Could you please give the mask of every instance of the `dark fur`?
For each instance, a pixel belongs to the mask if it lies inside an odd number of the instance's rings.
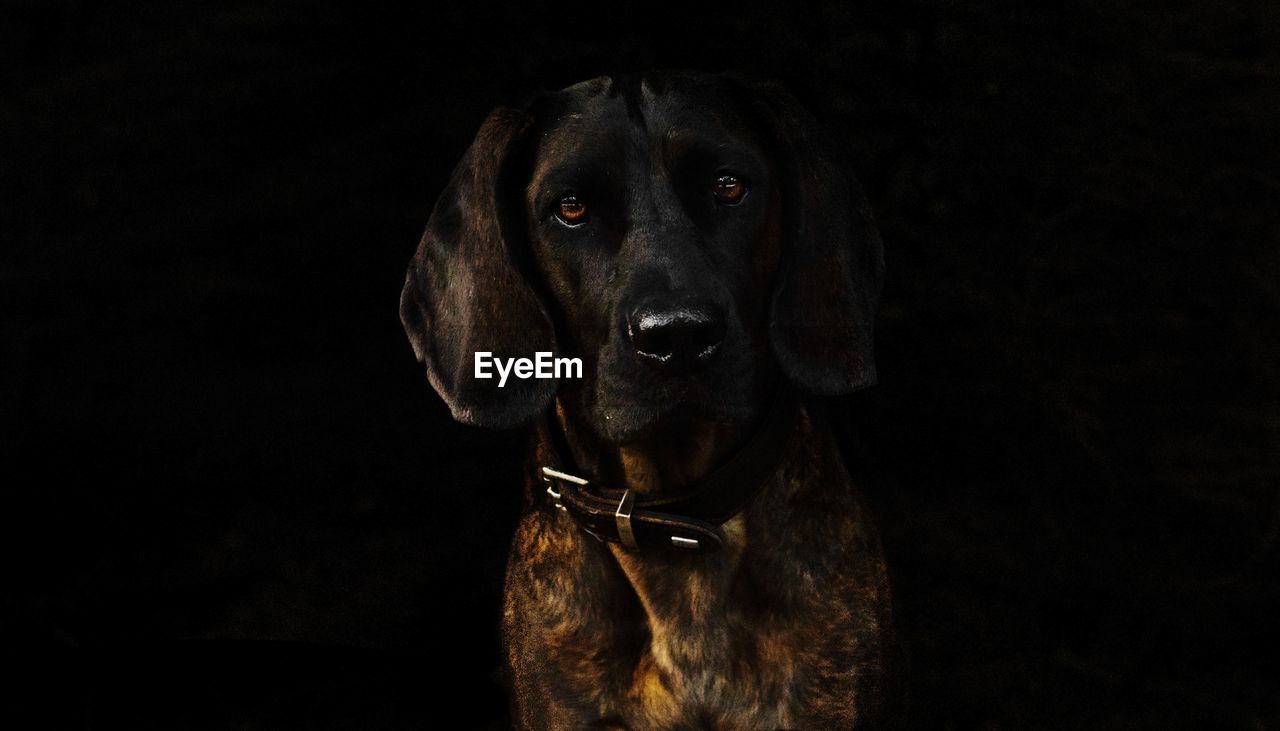
[[[488,118],[439,199],[406,279],[400,311],[416,353],[456,419],[478,425],[507,426],[526,422],[552,405],[576,463],[599,480],[646,493],[678,491],[707,472],[744,439],[782,378],[814,394],[842,394],[874,382],[872,328],[883,266],[880,241],[859,186],[842,172],[824,135],[793,99],[775,86],[722,75],[668,73],[615,79],[601,77],[537,99],[524,111],[500,109]],[[551,505],[532,476],[509,561],[503,626],[517,724],[524,728],[728,729],[846,727],[875,718],[882,694],[890,599],[878,540],[830,437],[813,409],[806,409],[798,439],[776,475],[749,508],[726,524],[727,545],[715,554],[639,553],[596,542]],[[627,336],[627,315],[639,306],[689,301],[724,315],[724,341],[705,369],[678,375],[660,372],[638,357]],[[516,358],[542,350],[583,358],[582,381],[476,381],[470,373],[476,349]],[[713,199],[710,180],[726,169],[747,180],[747,195],[732,207]],[[580,227],[568,227],[551,213],[567,191],[586,198],[591,217]]]

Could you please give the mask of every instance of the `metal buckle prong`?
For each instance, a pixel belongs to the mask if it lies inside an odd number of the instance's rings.
[[[556,470],[550,467],[543,466],[542,471],[545,479],[549,478],[568,481],[578,485],[585,486],[589,484],[589,480]]]

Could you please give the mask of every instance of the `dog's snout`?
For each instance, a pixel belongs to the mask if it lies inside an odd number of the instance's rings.
[[[712,307],[701,305],[685,305],[673,307],[640,307],[627,318],[628,334],[635,352],[642,360],[659,369],[673,374],[691,371],[709,361],[718,350],[724,337],[726,327],[723,315]]]

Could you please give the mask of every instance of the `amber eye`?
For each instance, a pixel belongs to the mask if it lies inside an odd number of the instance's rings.
[[[558,208],[558,217],[566,223],[573,224],[583,223],[587,217],[587,207],[575,195],[568,195],[560,200]]]
[[[730,174],[722,174],[717,177],[713,189],[715,195],[722,203],[734,204],[740,201],[746,192],[745,184],[738,176]]]

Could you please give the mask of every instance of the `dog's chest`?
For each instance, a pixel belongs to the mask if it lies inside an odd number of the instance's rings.
[[[807,613],[808,606],[789,606],[786,617],[775,617],[771,623],[742,605],[741,564],[744,532],[741,516],[725,525],[727,541],[723,554],[711,562],[654,563],[650,558],[633,558],[619,552],[619,561],[643,606],[649,641],[634,666],[632,683],[623,701],[632,728],[701,728],[734,729],[786,728],[796,721],[790,705],[798,695],[796,686],[806,680],[797,659],[804,657],[800,635],[794,613]]]
[[[562,513],[532,513],[522,519],[509,568],[504,630],[522,727],[659,729],[694,728],[719,730],[828,727],[851,728],[860,715],[863,692],[879,676],[880,618],[888,597],[875,537],[861,521],[861,514],[836,485],[797,499],[795,483],[789,480],[763,495],[751,510],[726,524],[724,549],[703,559],[680,554],[636,553],[588,538]]]
[[[794,664],[789,661],[764,667],[759,663],[761,638],[746,631],[717,622],[697,629],[656,631],[649,648],[641,657],[635,668],[632,685],[621,705],[632,729],[702,728],[733,729],[786,728],[794,724],[794,711],[790,708],[796,672]]]

